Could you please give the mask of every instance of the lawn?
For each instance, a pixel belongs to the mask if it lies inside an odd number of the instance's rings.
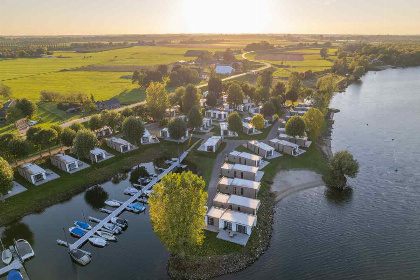
[[[115,175],[124,171],[140,163],[152,161],[156,158],[177,156],[179,150],[184,151],[198,139],[192,137],[192,140],[185,143],[179,144],[172,142],[164,142],[157,145],[156,144],[139,146],[139,149],[123,154],[119,154],[115,151],[111,152],[115,154],[115,157],[92,166],[75,174],[69,174],[62,171],[51,164],[49,160],[41,162],[38,162],[42,167],[51,169],[58,174],[60,178],[46,183],[39,186],[35,186],[31,184],[16,173],[15,180],[27,188],[28,190],[20,194],[7,199],[4,203],[0,203],[0,226],[6,223],[34,212],[40,211],[44,208],[69,198],[78,193],[95,184],[107,181]]]
[[[131,79],[122,79],[121,76],[126,75],[131,75],[131,72],[99,72],[77,71],[66,71],[64,72],[58,72],[42,75],[32,76],[3,82],[7,85],[11,87],[16,97],[21,98],[25,97],[31,100],[40,100],[40,91],[45,90],[54,91],[62,93],[79,92],[83,92],[89,95],[93,94],[95,100],[105,100],[114,97],[121,96],[122,102],[127,101],[134,101],[134,96],[138,95],[137,101],[144,99],[144,94],[138,89],[138,85],[132,84]]]

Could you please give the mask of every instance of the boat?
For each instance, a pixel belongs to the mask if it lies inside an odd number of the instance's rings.
[[[7,280],[22,280],[24,279],[20,272],[17,270],[12,270],[8,273],[7,278]]]
[[[79,238],[83,237],[86,233],[86,231],[78,227],[71,227],[70,229],[69,227],[69,231],[72,236]]]
[[[118,202],[111,200],[107,200],[104,202],[107,206],[114,207],[118,207],[122,205]]]
[[[98,247],[105,247],[108,243],[107,241],[99,237],[92,237],[88,239],[91,244]]]
[[[69,254],[73,260],[81,265],[86,265],[91,261],[91,257],[85,252],[79,249],[74,249],[70,251],[69,250]]]
[[[1,240],[0,241],[3,250],[2,253],[2,261],[5,265],[9,265],[13,259],[13,255],[9,249],[5,249]]]
[[[117,237],[114,235],[108,232],[104,231],[97,231],[96,234],[102,238],[109,241],[117,241]]]
[[[126,209],[135,213],[139,213],[144,211],[147,208],[143,206],[139,203],[131,203],[133,204],[129,204]]]
[[[92,229],[91,225],[90,225],[87,223],[79,221],[75,221],[74,224],[76,226],[82,229],[87,230],[88,230]]]
[[[133,187],[129,187],[124,190],[124,194],[133,196],[134,195],[139,192],[139,190]]]
[[[148,197],[150,196],[150,194],[154,191],[152,190],[148,190],[143,193]]]
[[[125,219],[116,217],[112,217],[111,219],[111,223],[112,223],[124,229],[125,228],[128,226],[128,221]]]
[[[113,233],[117,234],[121,233],[122,230],[121,227],[118,226],[111,223],[105,223],[103,227],[104,228],[109,231]]]
[[[35,256],[35,254],[29,242],[23,239],[18,239],[15,244],[15,248],[18,253],[23,261]]]

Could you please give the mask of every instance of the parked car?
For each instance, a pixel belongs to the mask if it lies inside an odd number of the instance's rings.
[[[29,126],[32,126],[37,124],[38,122],[34,120],[30,120],[28,123]]]

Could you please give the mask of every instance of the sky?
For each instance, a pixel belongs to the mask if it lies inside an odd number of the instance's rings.
[[[154,34],[177,33],[306,33],[324,34],[413,34],[420,35],[420,0],[210,0],[206,1],[200,0],[0,0],[0,35],[84,35],[107,34]]]

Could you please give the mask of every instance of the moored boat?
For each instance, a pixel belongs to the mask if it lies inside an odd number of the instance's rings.
[[[105,223],[103,227],[105,229],[115,234],[117,234],[121,233],[122,230],[121,227],[118,226],[111,223]]]
[[[107,206],[114,207],[118,207],[122,205],[118,202],[111,200],[107,200],[104,202]]]
[[[35,254],[29,242],[23,239],[18,239],[15,244],[15,248],[18,253],[22,259],[24,261],[34,256],[35,256]]]
[[[13,255],[9,249],[5,249],[1,240],[0,241],[3,250],[2,253],[2,261],[5,265],[9,265],[13,259]]]
[[[128,225],[128,221],[125,219],[117,217],[112,217],[111,219],[111,223],[112,223],[122,228],[126,228]]]
[[[124,194],[133,196],[134,195],[139,191],[139,190],[133,187],[129,187],[124,190]]]
[[[92,237],[88,239],[91,244],[98,247],[105,247],[108,243],[107,241],[99,237]]]
[[[117,241],[117,237],[114,235],[108,232],[104,231],[97,231],[96,234],[102,238],[104,238],[106,240],[113,241]]]
[[[81,265],[86,265],[91,261],[91,257],[85,252],[79,249],[74,249],[70,251],[69,250],[69,254],[73,260]]]
[[[16,270],[12,270],[8,273],[7,278],[7,280],[23,280],[23,278],[20,272]]]
[[[86,231],[80,228],[76,227],[73,227],[69,228],[69,231],[72,236],[79,238],[83,237],[86,233]]]
[[[147,208],[143,206],[139,203],[131,203],[133,204],[129,204],[126,209],[135,213],[139,213],[144,211]]]
[[[90,230],[92,228],[91,225],[90,225],[87,223],[79,221],[75,221],[74,224],[76,226],[82,229],[86,230]]]

